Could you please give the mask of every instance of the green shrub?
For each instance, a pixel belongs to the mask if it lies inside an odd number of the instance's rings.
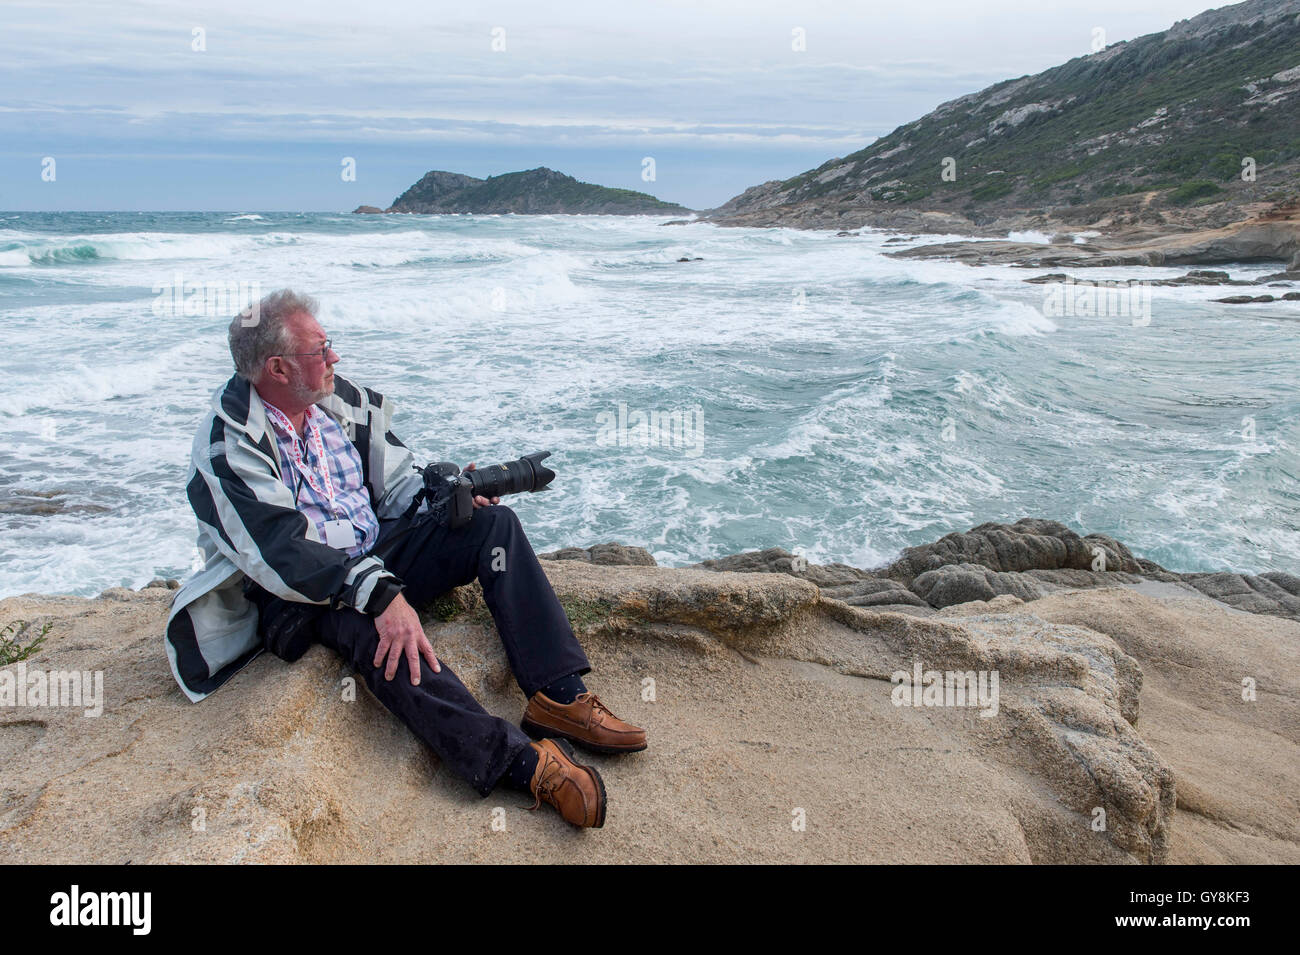
[[[1009,194],[1014,190],[1011,183],[1004,181],[998,181],[983,185],[975,189],[970,193],[971,199],[978,201],[985,201],[1000,198]]]
[[[1169,202],[1179,205],[1186,205],[1206,197],[1219,193],[1223,191],[1217,184],[1208,180],[1194,180],[1182,184],[1169,195]]]
[[[52,625],[46,622],[39,634],[26,646],[20,645],[19,638],[27,631],[28,624],[23,621],[15,621],[0,629],[0,666],[18,662],[29,658],[41,647]]]

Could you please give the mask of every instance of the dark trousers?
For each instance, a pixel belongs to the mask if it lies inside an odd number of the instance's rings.
[[[404,582],[405,599],[418,609],[452,588],[478,580],[504,646],[511,669],[526,698],[560,677],[590,672],[589,663],[513,509],[503,505],[475,508],[471,522],[455,531],[444,525],[421,524],[403,534],[393,534],[397,521],[382,522],[379,540],[371,552]],[[485,711],[438,652],[441,671],[435,674],[421,654],[419,684],[412,686],[405,654],[392,681],[384,679],[385,660],[376,668],[373,663],[379,640],[373,617],[351,609],[335,610],[320,609],[318,641],[338,652],[365,681],[371,692],[454,770],[487,797],[514,757],[531,740],[518,726]],[[262,626],[274,628],[274,615],[284,602],[252,595],[263,609]]]

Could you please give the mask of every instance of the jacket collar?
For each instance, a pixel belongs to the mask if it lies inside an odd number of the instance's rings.
[[[260,443],[264,436],[274,437],[263,401],[251,382],[236,373],[212,395],[212,411],[228,424],[244,434],[254,443]],[[317,406],[344,425],[350,421],[365,425],[367,414],[360,399],[363,392],[355,384],[335,374],[335,392],[318,402]]]
[[[347,430],[348,422],[353,422],[358,425],[368,425],[369,412],[365,392],[359,386],[340,376],[336,372],[334,392],[317,402],[317,406],[337,420]]]

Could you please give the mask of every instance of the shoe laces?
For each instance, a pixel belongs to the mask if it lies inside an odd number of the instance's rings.
[[[558,758],[543,750],[539,757],[543,762],[541,773],[535,792],[535,803],[529,808],[531,812],[539,807],[544,796],[549,804],[553,802],[554,793],[564,778],[564,770]]]
[[[609,708],[590,690],[576,696],[575,702],[589,701],[591,703],[593,716],[602,711],[609,716],[615,719],[618,719]]]

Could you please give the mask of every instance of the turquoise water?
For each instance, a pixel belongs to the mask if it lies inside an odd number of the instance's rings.
[[[1035,272],[885,258],[887,236],[664,225],[653,217],[442,217],[208,213],[0,214],[0,503],[18,492],[62,492],[58,514],[1,513],[0,596],[30,591],[86,594],[189,572],[196,528],[182,493],[190,442],[210,393],[228,377],[228,300],[178,310],[166,287],[268,291],[286,285],[317,296],[345,374],[395,398],[397,431],[421,458],[487,463],[549,448],[559,475],[551,491],[512,498],[538,550],[612,540],[643,545],[672,566],[776,544],[816,560],[876,567],[907,547],[986,521],[1041,515],[1120,538],[1142,555],[1177,570],[1300,570],[1300,400],[1296,394],[1298,304],[1232,307],[1211,302],[1223,289],[1154,288],[1148,325],[1117,317],[1045,316],[1045,288],[1021,281]],[[1078,270],[1077,275],[1156,277],[1181,274],[1182,269]],[[1278,270],[1256,265],[1230,268],[1239,277]]]

